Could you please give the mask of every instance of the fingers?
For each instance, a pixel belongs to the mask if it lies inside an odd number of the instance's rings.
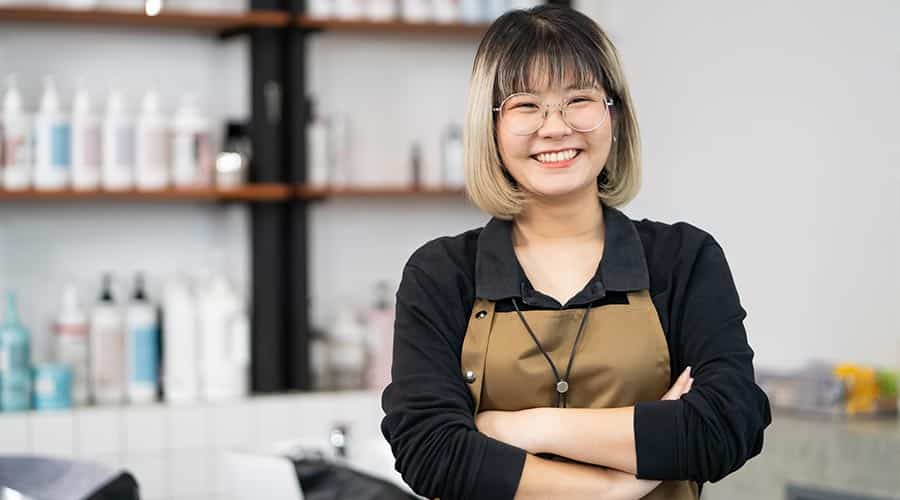
[[[668,400],[675,400],[680,399],[680,397],[690,391],[693,383],[693,379],[691,376],[691,367],[689,366],[681,373],[673,385],[661,399]]]

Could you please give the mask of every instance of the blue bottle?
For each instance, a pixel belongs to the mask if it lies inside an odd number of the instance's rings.
[[[24,411],[30,409],[31,391],[30,341],[28,332],[20,322],[17,313],[15,293],[9,292],[8,296],[6,320],[0,328],[0,411]]]
[[[33,401],[35,410],[52,410],[67,409],[72,407],[72,370],[68,365],[57,363],[48,363],[35,366],[34,371],[34,380]]]

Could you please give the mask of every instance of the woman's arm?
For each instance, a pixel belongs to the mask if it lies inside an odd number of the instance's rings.
[[[533,453],[550,453],[581,462],[609,467],[632,475],[636,474],[636,459],[633,423],[633,407],[611,409],[537,408],[513,412],[491,411],[480,413],[476,418],[476,425],[480,431],[494,438]],[[676,400],[691,390],[693,380],[688,367],[679,377],[670,389],[663,395],[662,400]]]
[[[636,500],[645,496],[660,484],[660,481],[638,480],[632,475],[618,471],[584,464],[568,463],[547,460],[528,454],[526,459],[521,479],[514,500],[558,499],[625,500]]]

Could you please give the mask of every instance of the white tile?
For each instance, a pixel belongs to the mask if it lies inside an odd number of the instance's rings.
[[[166,449],[168,444],[168,434],[167,430],[168,424],[164,408],[153,406],[146,407],[134,407],[123,410],[123,415],[125,442],[125,454],[130,455],[148,452],[160,451]]]
[[[121,410],[117,408],[109,408],[97,407],[95,408],[82,408],[75,411],[75,449],[79,457],[85,457],[109,455],[121,455],[124,451],[123,419]]]
[[[211,483],[213,487],[213,492],[220,497],[228,494],[231,488],[229,480],[226,458],[226,452],[223,450],[217,450],[211,453],[212,467],[212,479]]]
[[[49,411],[31,413],[29,417],[29,433],[32,453],[42,455],[64,458],[76,458],[74,443],[74,433],[75,427],[73,413],[69,411]]]
[[[92,455],[79,454],[79,460],[99,464],[114,470],[117,470],[123,467],[123,462],[121,454],[114,454],[108,455],[104,454]]]
[[[299,414],[296,403],[290,400],[281,398],[267,398],[257,403],[259,434],[259,444],[264,447],[280,442],[292,440],[303,437],[303,429],[302,424],[299,420]]]
[[[30,452],[30,448],[28,426],[28,418],[26,413],[9,413],[5,414],[0,414],[0,454],[13,454],[26,453]]]
[[[211,416],[211,436],[212,447],[218,449],[241,448],[251,448],[256,446],[258,442],[258,429],[257,406],[248,401],[243,402],[226,403],[211,405],[209,409]]]
[[[167,500],[168,496],[169,476],[167,461],[167,455],[163,452],[135,454],[126,455],[123,461],[123,468],[132,474],[137,481],[140,492],[140,499],[145,500]]]
[[[209,445],[211,438],[211,412],[204,404],[195,406],[170,406],[166,408],[168,423],[168,447],[174,450],[204,448]]]
[[[169,472],[169,493],[171,497],[198,498],[216,490],[214,483],[215,475],[215,453],[208,450],[178,450],[169,452],[168,462]]]

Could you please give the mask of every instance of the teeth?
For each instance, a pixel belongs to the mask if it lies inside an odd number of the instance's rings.
[[[568,160],[572,158],[577,155],[578,151],[574,149],[551,153],[544,153],[536,155],[536,157],[540,162],[545,163],[554,163]]]

